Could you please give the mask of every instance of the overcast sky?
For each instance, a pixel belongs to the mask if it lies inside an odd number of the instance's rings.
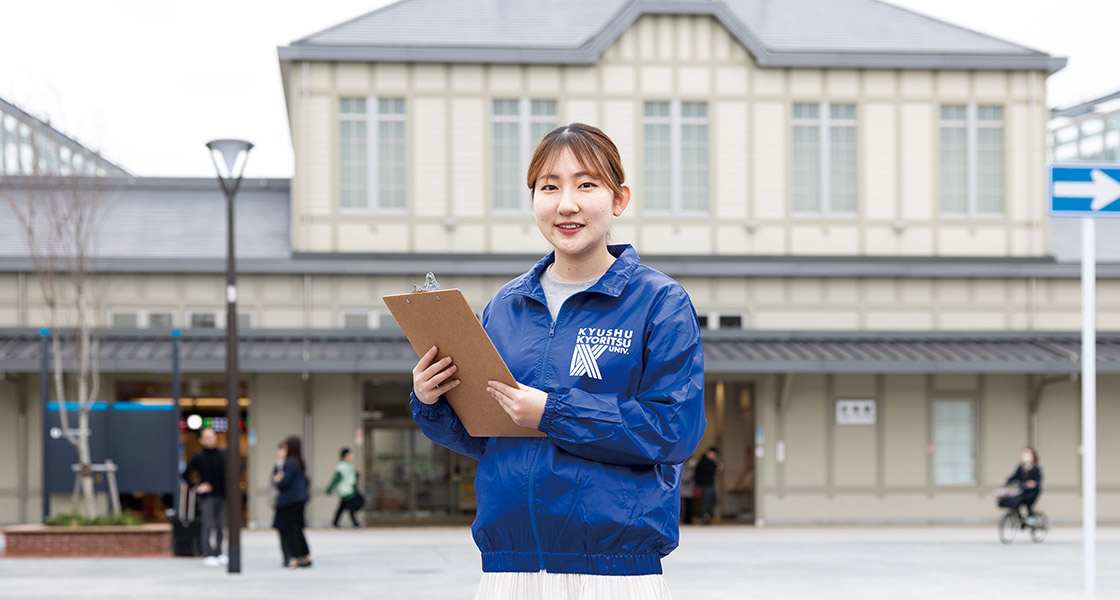
[[[245,172],[248,177],[291,177],[292,155],[276,48],[389,3],[385,0],[194,0],[190,2],[139,0],[37,0],[2,3],[0,17],[5,25],[0,41],[0,96],[53,123],[58,128],[141,176],[211,176],[215,173],[203,146],[208,139],[238,136],[256,143]],[[1047,81],[1050,106],[1065,106],[1120,89],[1120,74],[1116,46],[1120,9],[1119,0],[889,0],[894,4],[1068,59],[1070,64]]]

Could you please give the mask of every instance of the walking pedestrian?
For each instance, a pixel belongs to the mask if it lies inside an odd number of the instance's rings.
[[[340,460],[336,463],[333,477],[326,490],[328,496],[336,489],[339,496],[339,503],[332,522],[333,527],[339,527],[339,522],[344,510],[348,512],[353,528],[358,530],[361,526],[356,514],[364,505],[364,499],[357,489],[357,473],[352,463],[353,459],[353,454],[350,449],[345,447],[340,450]]]
[[[718,447],[712,446],[705,453],[696,466],[695,481],[700,493],[702,521],[704,525],[710,525],[715,513],[715,509],[718,503],[717,492],[715,487],[716,475],[721,472],[723,468],[719,458]]]
[[[197,504],[201,525],[201,545],[203,556],[203,563],[207,566],[216,567],[228,564],[228,556],[222,552],[223,530],[226,525],[226,459],[225,452],[217,446],[217,438],[213,428],[205,428],[200,431],[199,439],[202,449],[191,458],[181,476],[183,481],[190,483],[192,473],[197,479],[194,489],[197,495]]]
[[[458,385],[454,356],[436,361],[437,347],[423,354],[413,371],[412,414],[424,433],[435,442],[480,461],[475,482],[478,509],[472,532],[482,555],[483,574],[476,600],[518,599],[636,598],[669,599],[660,560],[678,545],[681,465],[694,451],[705,428],[703,358],[697,317],[689,296],[676,281],[640,263],[637,252],[630,245],[607,245],[612,219],[622,215],[631,200],[617,147],[599,128],[575,122],[547,133],[528,165],[527,184],[538,229],[554,250],[527,272],[503,286],[484,309],[482,323],[518,383],[515,387],[491,380],[487,390],[516,424],[546,433],[544,438],[471,438],[442,394]]]
[[[305,526],[305,507],[308,500],[308,483],[305,465],[301,450],[301,439],[293,434],[285,439],[278,454],[278,467],[274,470],[273,481],[280,492],[277,497],[273,526],[279,533],[283,555],[287,561],[286,566],[290,568],[311,566],[310,553],[303,530]]]

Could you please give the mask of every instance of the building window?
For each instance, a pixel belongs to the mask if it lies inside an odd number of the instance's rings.
[[[110,314],[110,326],[113,328],[139,328],[139,314],[135,312],[114,312]]]
[[[345,209],[370,209],[400,211],[406,207],[405,100],[370,97],[366,98],[341,98],[339,106],[339,207]]]
[[[1104,160],[1115,161],[1120,161],[1120,112],[1110,114],[1106,118],[1105,145],[1105,153]]]
[[[957,485],[972,484],[976,483],[975,410],[974,402],[970,400],[936,400],[933,407],[934,483],[940,485]]]
[[[365,208],[367,204],[367,147],[366,99],[362,98],[344,98],[340,101],[339,160],[340,175],[339,184],[339,202],[341,208]]]
[[[1092,116],[1078,123],[1062,126],[1051,133],[1051,142],[1054,161],[1087,160],[1114,161],[1120,160],[1120,111],[1102,116]]]
[[[1003,109],[999,106],[947,105],[941,107],[940,122],[940,166],[941,210],[943,214],[962,215],[999,214],[1003,212],[1003,181],[1004,177],[1003,154]]]
[[[237,325],[239,329],[249,329],[255,326],[255,312],[243,312],[239,311],[237,314]],[[223,326],[224,328],[224,321]]]
[[[708,210],[709,182],[709,145],[707,104],[702,102],[683,102],[675,100],[667,102],[645,102],[643,116],[643,186],[643,207],[652,214],[705,214]]]
[[[533,100],[523,98],[519,100],[493,100],[492,105],[492,164],[493,206],[497,211],[514,212],[531,212],[531,197],[526,186],[526,176],[532,154],[541,140],[548,132],[557,127],[557,102],[552,100]]]
[[[169,310],[149,309],[114,309],[109,312],[109,326],[115,328],[149,328],[170,329],[174,327],[174,321],[173,312]]]
[[[697,314],[699,326],[701,330],[740,330],[745,329],[746,318],[746,314],[741,312],[706,312]]]
[[[815,104],[799,103],[793,105],[792,206],[795,213],[818,215],[853,215],[857,209],[857,191],[856,108],[854,104],[836,104],[823,102]]]
[[[340,312],[340,326],[344,329],[378,329],[381,325],[381,315],[379,311],[367,309],[347,309]]]
[[[226,327],[226,311],[217,309],[200,309],[189,311],[188,316],[189,327],[203,329],[214,329]],[[253,328],[255,325],[255,312],[251,311],[238,311],[237,316],[237,325],[239,330]]]
[[[211,311],[191,311],[188,316],[189,327],[196,329],[214,329],[218,328],[220,311],[213,310]]]

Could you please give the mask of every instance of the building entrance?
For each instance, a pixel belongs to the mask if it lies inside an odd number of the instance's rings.
[[[428,440],[414,423],[408,413],[409,384],[393,383],[367,383],[364,387],[363,417],[365,442],[362,471],[365,475],[362,485],[367,499],[366,517],[369,522],[469,520],[475,511],[474,477],[478,462],[446,449]]]

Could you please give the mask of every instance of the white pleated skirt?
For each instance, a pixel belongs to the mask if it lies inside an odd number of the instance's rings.
[[[516,572],[484,573],[474,600],[671,600],[670,593],[662,575],[619,576],[555,573],[542,571],[534,573]]]

